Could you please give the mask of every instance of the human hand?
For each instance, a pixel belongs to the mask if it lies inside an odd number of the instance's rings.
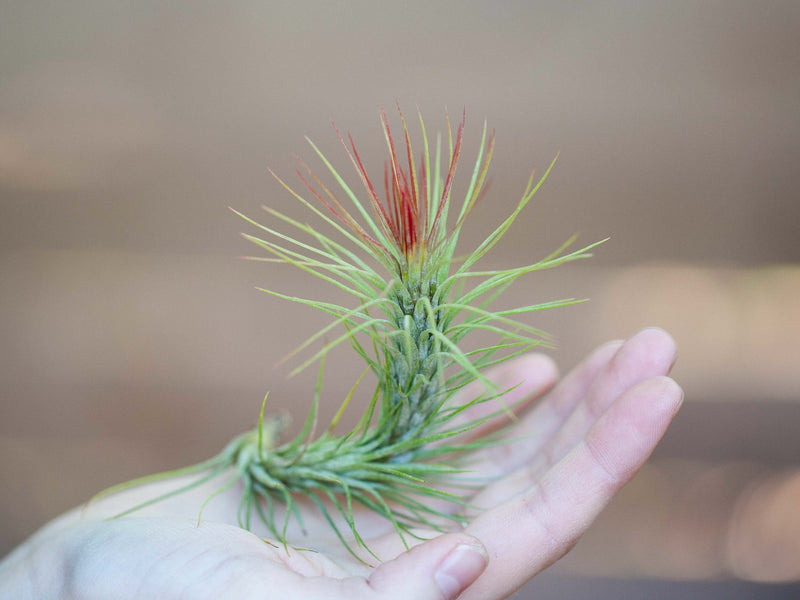
[[[293,524],[288,536],[301,549],[272,543],[266,531],[247,532],[233,525],[241,490],[235,486],[211,500],[198,527],[197,513],[201,504],[220,484],[214,481],[146,508],[132,516],[107,521],[102,519],[186,482],[174,480],[143,486],[65,515],[43,529],[0,564],[0,599],[129,599],[145,598],[203,600],[282,598],[339,599],[490,600],[504,598],[568,552],[615,493],[636,473],[654,448],[681,404],[683,392],[667,375],[675,359],[675,344],[662,330],[644,329],[626,342],[611,342],[599,348],[556,385],[557,371],[550,358],[533,354],[513,361],[487,375],[504,388],[520,383],[503,401],[520,411],[535,398],[540,402],[504,434],[510,442],[476,451],[465,479],[490,481],[467,500],[482,511],[466,515],[470,523],[462,531],[442,534],[432,531],[417,531],[424,540],[407,552],[391,524],[374,512],[354,509],[360,533],[372,550],[385,561],[380,564],[364,551],[361,562],[347,552],[313,505],[303,505],[305,532]],[[483,435],[505,423],[502,413],[468,436]],[[498,409],[485,404],[472,407],[464,420]]]

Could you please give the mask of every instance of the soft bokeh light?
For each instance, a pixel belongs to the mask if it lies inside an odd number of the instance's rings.
[[[800,579],[800,511],[797,506],[800,495],[800,470],[777,474],[754,483],[751,489],[739,500],[729,534],[727,551],[733,573],[740,577],[760,581],[792,581]]]

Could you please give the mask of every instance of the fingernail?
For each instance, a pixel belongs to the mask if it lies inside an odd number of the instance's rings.
[[[685,398],[685,393],[683,389],[681,387],[680,394],[680,398],[677,404],[674,412],[677,413],[678,411],[681,407],[684,402]]]
[[[448,554],[439,566],[434,576],[437,583],[445,600],[453,600],[470,585],[471,585],[486,568],[488,558],[482,546],[465,544],[460,544]]]

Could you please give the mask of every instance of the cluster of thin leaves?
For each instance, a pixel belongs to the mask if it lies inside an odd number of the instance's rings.
[[[366,546],[356,527],[353,506],[358,503],[388,518],[404,540],[419,526],[441,530],[461,517],[446,505],[465,505],[460,495],[443,490],[458,487],[456,476],[464,470],[460,459],[468,451],[496,442],[492,439],[461,443],[457,437],[485,421],[456,419],[472,405],[500,398],[507,390],[496,389],[482,374],[485,369],[549,342],[546,334],[519,319],[525,314],[579,302],[573,298],[503,310],[492,310],[491,304],[521,276],[590,256],[589,251],[600,242],[569,252],[574,237],[535,264],[499,270],[473,270],[474,265],[500,240],[545,180],[555,160],[537,182],[532,173],[523,195],[510,215],[464,258],[456,261],[454,252],[465,218],[482,194],[495,140],[484,129],[467,191],[459,206],[451,201],[452,181],[461,150],[464,121],[458,129],[455,141],[448,121],[448,169],[441,169],[442,142],[438,136],[432,157],[421,116],[423,152],[416,168],[406,123],[403,119],[408,167],[401,168],[384,114],[381,119],[390,154],[386,175],[386,201],[379,200],[351,141],[351,151],[340,137],[371,201],[366,206],[318,148],[307,140],[351,206],[350,210],[302,161],[297,173],[316,200],[308,200],[273,174],[292,196],[335,232],[335,238],[267,206],[270,216],[297,232],[291,235],[238,214],[263,234],[244,236],[270,254],[253,260],[291,264],[353,297],[355,306],[297,297],[265,288],[267,294],[314,308],[334,317],[330,323],[298,346],[292,355],[318,344],[322,346],[293,370],[294,374],[319,361],[320,373],[308,418],[298,436],[289,443],[277,445],[274,421],[264,421],[263,406],[258,428],[235,439],[220,455],[204,463],[116,486],[105,493],[163,478],[202,472],[202,476],[186,486],[122,513],[126,514],[206,482],[234,468],[234,476],[219,492],[241,480],[245,485],[239,511],[239,525],[250,530],[255,515],[283,545],[291,517],[303,524],[297,501],[304,496],[317,506],[345,546]],[[325,354],[346,341],[367,365],[323,435],[315,433]],[[364,375],[371,371],[378,383],[359,424],[343,436],[333,432]],[[403,404],[416,391],[425,408],[413,430],[399,431]],[[453,395],[475,380],[483,382],[486,391],[468,402],[453,406]],[[495,336],[491,344],[467,349],[463,339],[472,332],[487,332]],[[421,369],[421,347],[432,361],[432,369]],[[336,524],[340,517],[349,526],[345,532]],[[387,373],[412,373],[401,380]]]

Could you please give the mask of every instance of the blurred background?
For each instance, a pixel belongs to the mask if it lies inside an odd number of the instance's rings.
[[[585,243],[611,236],[592,260],[525,278],[508,294],[508,305],[565,297],[591,297],[591,302],[536,317],[535,322],[559,339],[553,355],[565,371],[596,345],[654,324],[670,330],[681,348],[675,375],[687,392],[683,411],[648,465],[618,497],[567,559],[517,594],[519,598],[794,598],[800,578],[800,256],[800,3],[788,1],[607,2],[46,2],[11,0],[0,11],[0,556],[43,524],[111,483],[208,458],[234,435],[253,426],[265,391],[273,408],[303,418],[314,382],[310,371],[289,380],[278,359],[327,321],[325,317],[259,293],[255,285],[311,298],[330,292],[290,269],[238,259],[256,250],[237,234],[251,230],[228,206],[268,223],[263,203],[306,220],[307,216],[267,173],[267,166],[294,181],[293,152],[312,160],[306,134],[350,174],[329,119],[353,135],[368,163],[380,169],[384,154],[377,116],[379,106],[421,107],[429,132],[445,127],[444,106],[454,114],[467,107],[466,162],[475,154],[484,117],[498,134],[491,189],[468,228],[466,247],[504,218],[521,194],[532,165],[544,169],[559,151],[559,164],[486,265],[510,267],[542,257],[576,231]],[[344,351],[326,377],[327,417],[361,370]]]

